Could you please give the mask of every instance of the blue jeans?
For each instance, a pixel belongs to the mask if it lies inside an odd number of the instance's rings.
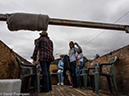
[[[49,70],[50,64],[50,62],[48,62],[40,61],[40,64],[42,72],[42,90],[48,92],[52,90],[51,78]]]
[[[77,83],[76,70],[76,62],[74,61],[75,62],[70,62],[70,72],[73,82],[73,87],[77,87]]]
[[[83,65],[83,62],[80,61],[80,66],[76,66],[76,73],[78,76],[79,72],[77,72],[77,71],[82,69]]]
[[[59,69],[57,73],[58,78],[58,82],[63,82],[64,79],[63,74],[63,70],[61,70]]]

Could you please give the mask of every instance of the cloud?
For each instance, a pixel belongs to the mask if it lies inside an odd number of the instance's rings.
[[[113,24],[116,20],[117,22],[115,23],[120,24],[129,25],[129,18],[128,20],[129,15],[127,12],[129,11],[128,0],[75,0],[55,0],[57,1],[49,0],[37,0],[39,1],[31,0],[23,0],[19,1],[15,0],[9,0],[5,2],[1,0],[0,1],[0,11],[2,14],[20,12],[38,14],[47,14],[51,18],[67,19],[74,20],[89,21],[94,22],[111,23]],[[128,39],[129,34],[125,33],[124,31],[120,31],[108,30],[104,31],[103,29],[87,28],[74,27],[64,26],[49,25],[48,28],[48,33],[54,44],[54,54],[56,58],[58,58],[60,54],[68,54],[69,48],[69,43],[71,40],[78,43],[81,47],[82,47],[84,56],[85,56],[89,59],[93,59],[96,54],[103,55],[107,53],[122,47],[128,45],[129,37]],[[22,30],[20,31],[14,32],[10,32],[7,28],[6,22],[0,21],[0,39],[11,48],[20,55],[26,59],[30,61],[31,61],[30,57],[33,53],[34,45],[34,39],[38,38],[40,32],[34,31],[35,32]],[[119,20],[119,18],[123,16],[126,12],[127,13],[124,17]]]

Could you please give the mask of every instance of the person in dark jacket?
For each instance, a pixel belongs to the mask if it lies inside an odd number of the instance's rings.
[[[64,77],[66,75],[66,71],[69,70],[70,70],[70,65],[69,56],[67,55],[65,55],[63,60],[64,64],[64,68],[63,75]]]
[[[67,75],[68,77],[69,82],[72,86],[72,79],[69,72],[70,72],[70,63],[69,56],[67,55],[65,55],[63,60],[64,64],[64,67],[63,76]]]
[[[42,87],[41,92],[48,92],[52,90],[52,87],[50,74],[49,70],[50,64],[52,60],[53,48],[53,42],[50,40],[46,31],[42,31],[44,32],[40,33],[41,36],[39,37],[36,43],[35,48],[33,54],[33,62],[36,62],[38,50],[39,52],[39,60],[42,72]],[[51,52],[50,50],[52,50],[52,54]]]

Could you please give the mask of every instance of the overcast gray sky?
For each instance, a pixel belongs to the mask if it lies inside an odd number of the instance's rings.
[[[3,1],[5,0],[0,0],[0,14],[13,13],[20,12],[24,13],[41,14],[45,14],[49,15],[50,18],[54,18],[67,19],[74,20],[89,21],[94,22],[111,23],[113,24],[117,20],[116,24],[129,25],[129,14],[126,14],[129,10],[129,0],[9,0]],[[114,50],[116,50],[125,46],[129,44],[129,32],[128,34],[123,31],[106,30],[98,29],[85,28],[75,27],[61,26],[49,25],[48,28],[48,34],[54,44],[54,55],[57,59],[58,58],[60,54],[68,54],[69,47],[69,43],[71,40],[78,43],[81,47],[82,47],[84,56],[85,56],[89,59],[93,59],[95,55],[95,54],[99,54],[101,56],[110,52]],[[30,61],[31,61],[30,56],[32,55],[34,48],[34,39],[38,38],[41,31],[24,31],[26,30],[14,31],[12,32],[8,30],[6,23],[7,22],[0,21],[0,39],[17,53],[21,56]],[[126,15],[122,18],[121,18],[125,13]]]

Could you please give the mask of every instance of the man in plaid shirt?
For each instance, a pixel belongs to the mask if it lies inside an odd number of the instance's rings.
[[[49,70],[50,64],[52,60],[53,48],[53,42],[49,39],[48,35],[44,30],[43,32],[39,34],[42,35],[38,39],[36,43],[36,44],[33,54],[33,61],[35,64],[37,57],[37,53],[39,50],[39,60],[42,71],[42,87],[41,92],[48,92],[52,90],[52,87],[50,74]],[[51,49],[52,51],[52,52],[50,51]]]

